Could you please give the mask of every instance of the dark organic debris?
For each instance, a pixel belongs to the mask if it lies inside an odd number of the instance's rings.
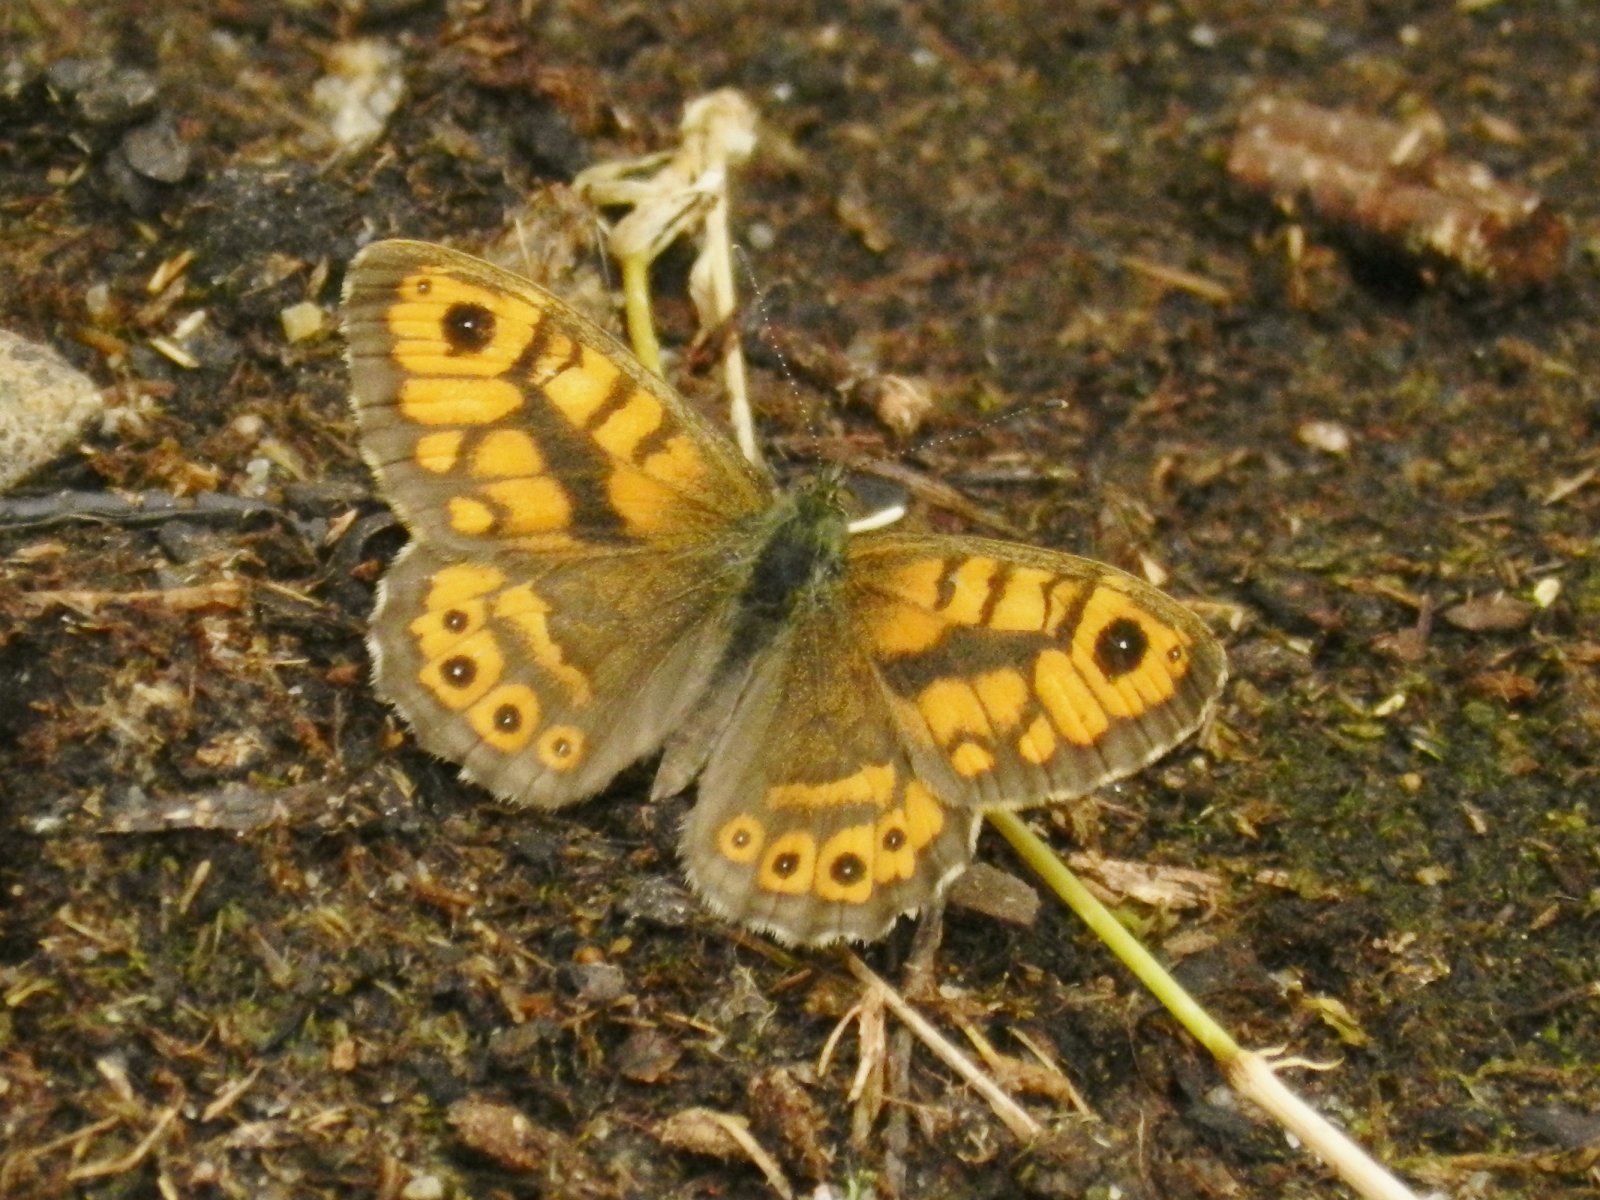
[[[806,1178],[816,1181],[826,1179],[833,1157],[823,1145],[828,1123],[822,1110],[788,1068],[771,1066],[751,1078],[748,1090],[751,1114],[759,1131],[775,1135],[786,1152],[786,1156]]]

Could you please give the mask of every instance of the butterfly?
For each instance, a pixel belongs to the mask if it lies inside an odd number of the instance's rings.
[[[391,239],[366,246],[347,269],[343,313],[360,444],[384,495],[413,537],[383,578],[369,633],[376,689],[407,717],[421,745],[510,803],[551,810],[597,794],[626,766],[659,753],[653,800],[698,786],[679,841],[688,882],[716,913],[796,945],[879,938],[900,916],[928,906],[970,862],[982,811],[1075,797],[1139,769],[1191,734],[1212,710],[1227,675],[1223,648],[1197,616],[1146,583],[1103,563],[1009,541],[886,530],[851,534],[838,480],[830,474],[783,492],[717,428],[606,333],[536,284],[441,245]]]

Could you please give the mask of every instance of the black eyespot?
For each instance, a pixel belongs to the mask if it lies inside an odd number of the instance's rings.
[[[522,726],[522,713],[515,705],[507,703],[497,707],[493,715],[493,723],[496,730],[503,733],[515,733]]]
[[[475,303],[462,302],[451,305],[442,319],[442,332],[452,351],[463,354],[480,352],[493,341],[496,329],[495,317],[487,308]]]
[[[908,839],[905,830],[898,827],[893,827],[886,831],[882,839],[882,844],[885,849],[891,852],[898,851],[906,845]]]
[[[740,829],[733,834],[731,840],[735,849],[742,849],[746,848],[750,845],[752,838],[750,831],[746,829]]]
[[[835,858],[830,868],[830,873],[834,881],[842,885],[849,885],[859,881],[865,876],[866,868],[862,859],[854,853],[844,853]]]
[[[466,630],[469,624],[468,615],[460,610],[452,609],[443,614],[442,623],[447,632],[460,633]]]
[[[432,281],[427,279],[422,279],[417,282],[416,287],[416,292],[418,296],[426,296],[431,293],[432,287]]]
[[[1137,669],[1143,661],[1149,648],[1148,638],[1140,624],[1133,619],[1124,617],[1112,621],[1100,633],[1096,640],[1094,654],[1095,663],[1107,677],[1116,678]]]
[[[1184,652],[1182,647],[1175,644],[1167,650],[1167,660],[1172,663],[1176,663],[1182,660]]]
[[[444,680],[453,686],[463,688],[470,686],[476,675],[476,666],[473,660],[466,656],[453,656],[441,665],[440,672]]]
[[[558,759],[568,757],[573,751],[573,745],[569,738],[559,736],[550,742],[548,749],[551,755]]]
[[[774,874],[781,878],[786,878],[794,874],[799,867],[801,859],[798,853],[791,851],[780,854],[772,861],[771,868]]]

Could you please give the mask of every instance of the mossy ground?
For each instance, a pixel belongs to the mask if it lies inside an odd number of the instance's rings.
[[[1243,616],[1227,633],[1235,678],[1203,754],[1188,749],[1111,796],[1094,833],[1105,854],[1214,872],[1214,910],[1145,920],[1183,976],[1245,1041],[1340,1063],[1302,1086],[1386,1161],[1449,1195],[1560,1198],[1599,1195],[1600,565],[1596,559],[1600,10],[1585,4],[1419,6],[1407,21],[1359,3],[1039,6],[443,3],[149,4],[15,5],[0,21],[14,73],[0,102],[1,322],[59,347],[115,394],[126,417],[32,480],[30,488],[256,494],[260,509],[0,529],[0,1195],[399,1196],[437,1181],[446,1195],[747,1196],[764,1190],[750,1165],[661,1148],[659,1121],[694,1104],[747,1115],[793,1177],[891,1190],[898,1161],[905,1195],[1329,1196],[1339,1188],[1274,1134],[1223,1103],[1213,1069],[1061,914],[1020,930],[959,910],[949,916],[933,1016],[961,1014],[1015,1053],[1014,1029],[1051,1048],[1102,1123],[1057,1117],[1059,1141],[1024,1152],[925,1056],[911,1060],[905,1141],[850,1137],[848,1052],[820,1079],[813,1064],[852,991],[828,955],[783,955],[720,927],[675,890],[678,803],[649,807],[637,776],[603,800],[548,818],[506,812],[414,750],[365,683],[363,633],[375,570],[397,545],[355,451],[337,337],[287,345],[277,314],[306,297],[332,306],[342,265],[369,234],[483,243],[533,191],[599,158],[669,145],[683,101],[714,86],[741,86],[771,127],[736,197],[767,327],[932,382],[942,439],[904,459],[1047,545],[1172,572],[1171,590]],[[1570,269],[1536,297],[1469,296],[1416,283],[1397,263],[1355,261],[1313,224],[1308,252],[1289,265],[1277,217],[1230,194],[1220,166],[1233,115],[1258,88],[1387,113],[1439,112],[1460,152],[1543,191],[1573,225]],[[51,95],[36,72],[67,55],[102,56],[149,71],[194,161],[183,183],[129,182],[107,166],[117,136]],[[401,50],[409,94],[377,147],[348,162],[305,146],[306,96],[336,41],[380,37]],[[869,415],[792,384],[762,362],[756,406],[775,445],[845,438],[855,453],[905,454]],[[463,1103],[512,1106],[533,1122],[521,1150],[469,1134]],[[1554,581],[1560,594],[1492,628],[1451,608]],[[202,307],[194,370],[178,367],[147,342]],[[657,270],[667,336],[684,338],[683,255]],[[1351,449],[1332,455],[1301,436],[1308,421],[1339,422]],[[174,294],[144,290],[157,263],[195,253]],[[167,829],[109,833],[200,800],[211,810]],[[1177,286],[1150,263],[1209,280],[1229,296]],[[799,1081],[798,1115],[762,1099]],[[893,975],[906,936],[869,955]],[[85,293],[100,283],[112,302],[91,319]]]

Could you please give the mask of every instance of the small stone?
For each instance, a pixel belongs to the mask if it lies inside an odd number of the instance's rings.
[[[88,377],[71,366],[53,349],[0,329],[0,492],[8,489],[38,467],[54,458],[74,442],[85,425],[105,409],[100,388]]]
[[[97,323],[105,322],[111,319],[115,313],[115,304],[109,285],[104,282],[98,282],[86,288],[84,296],[85,310],[88,316]]]
[[[1350,453],[1352,438],[1348,428],[1339,422],[1331,420],[1314,419],[1303,422],[1297,429],[1297,437],[1304,445],[1330,455],[1341,456]]]
[[[303,301],[281,310],[280,317],[286,339],[292,344],[312,338],[322,331],[326,320],[326,315],[321,307],[312,301]]]
[[[70,58],[59,61],[45,74],[49,86],[58,93],[71,98],[79,114],[88,124],[113,127],[126,124],[151,110],[157,101],[158,89],[155,78],[143,70],[118,66],[109,58]]]
[[[1024,881],[1009,873],[980,862],[973,862],[951,887],[950,903],[1023,927],[1031,927],[1036,921],[1041,905],[1038,893]]]
[[[405,87],[399,50],[375,39],[361,39],[337,44],[328,56],[328,72],[312,86],[312,104],[324,120],[327,137],[342,153],[354,154],[373,144],[380,137],[404,95]]]
[[[564,964],[559,971],[560,979],[569,991],[580,1001],[593,1006],[602,1006],[612,1003],[626,993],[627,981],[625,973],[619,968],[611,964],[600,962]]]
[[[180,520],[174,520],[160,524],[156,537],[157,543],[170,561],[181,564],[196,562],[225,551],[230,543],[215,531],[195,522]]]
[[[17,58],[11,58],[0,64],[0,99],[15,100],[22,95],[38,76],[36,70]]]
[[[149,121],[130,130],[124,137],[121,144],[122,155],[132,170],[148,179],[167,184],[179,183],[187,174],[191,160],[190,146],[182,139],[169,115],[162,112]]]
[[[266,425],[264,418],[257,413],[244,413],[235,418],[230,424],[230,430],[240,438],[253,442],[259,439],[265,431]]]
[[[700,911],[698,904],[687,890],[672,880],[657,874],[638,878],[621,897],[617,906],[623,914],[662,928],[675,929],[687,927],[698,918]]]
[[[442,1200],[446,1194],[444,1183],[437,1175],[419,1175],[412,1178],[401,1191],[401,1200]]]
[[[115,66],[109,59],[97,58],[69,57],[54,63],[46,73],[46,81],[51,88],[62,96],[74,96],[91,85],[94,81],[107,75]]]

